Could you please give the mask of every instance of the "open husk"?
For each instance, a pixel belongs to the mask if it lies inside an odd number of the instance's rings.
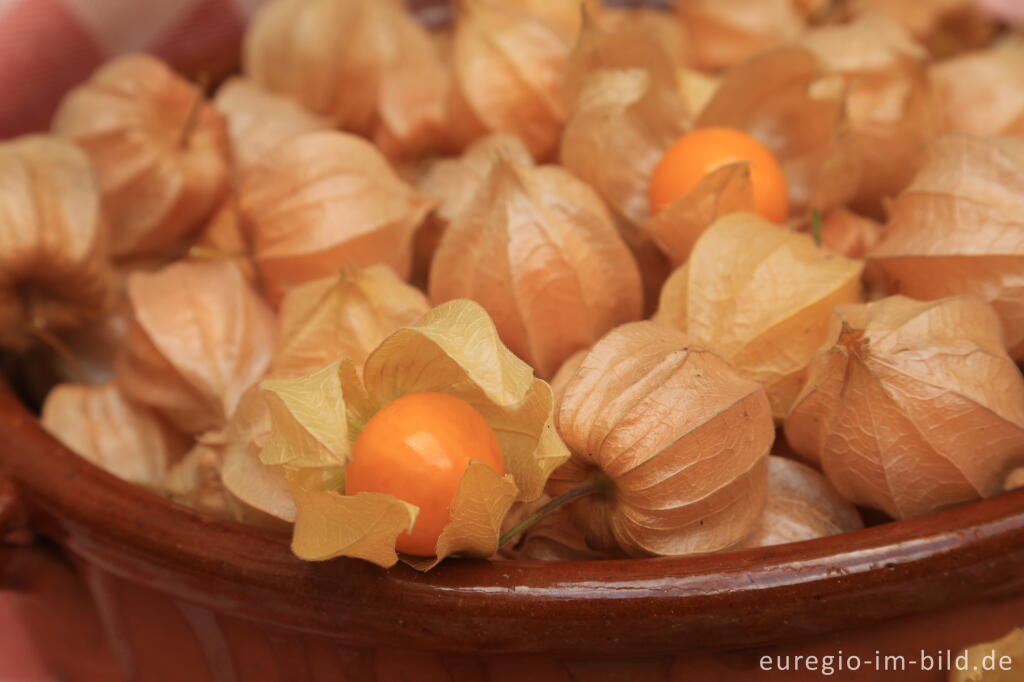
[[[403,281],[387,266],[377,265],[361,269],[345,268],[330,277],[310,282],[292,290],[285,296],[279,312],[280,330],[270,370],[278,374],[304,374],[346,357],[359,366],[384,339],[401,327],[411,324],[427,312],[430,307],[425,295]]]
[[[950,133],[931,141],[924,163],[909,187],[894,200],[883,239],[869,254],[869,274],[880,281],[889,292],[927,300],[962,294],[976,295],[990,302],[1002,318],[1008,347],[1015,358],[1024,358],[1024,140],[1009,138],[979,138]]]
[[[556,414],[556,426],[573,456],[551,476],[547,493],[553,497],[590,482],[600,491],[571,503],[567,509],[591,549],[630,556],[671,555],[716,551],[734,545],[751,532],[765,503],[767,456],[775,435],[771,410],[762,387],[737,375],[719,356],[698,347],[688,337],[657,322],[645,321],[623,325],[610,332],[591,348],[564,390]]]
[[[257,161],[267,152],[283,142],[304,133],[331,128],[328,121],[303,108],[297,101],[265,90],[249,79],[242,77],[232,77],[218,88],[213,103],[226,119],[230,136],[234,162],[239,169],[245,169]]]
[[[565,36],[542,19],[523,8],[500,0],[462,0],[458,5],[452,60],[453,80],[450,105],[451,131],[456,140],[463,146],[487,132],[509,132],[520,136],[537,160],[547,159],[556,148],[566,113],[560,98],[563,75],[572,46]]]
[[[1000,135],[1024,136],[1024,38],[1018,35],[1006,38],[994,46],[971,52],[932,65],[929,70],[938,128],[946,132],[961,132],[979,136]]]
[[[827,349],[817,355],[808,370],[808,380],[785,422],[786,439],[799,454],[819,463],[829,479],[848,500],[882,510],[896,518],[917,517],[954,504],[1001,493],[1007,473],[1024,462],[1024,379],[1004,350],[999,319],[987,304],[971,297],[956,297],[925,303],[902,297],[891,297],[874,303],[838,307],[832,319]]]
[[[821,474],[809,467],[793,460],[771,455],[768,459],[768,489],[765,507],[753,532],[740,543],[739,547],[762,547],[801,541],[830,536],[861,529],[863,523],[855,506],[839,494]]]
[[[317,132],[305,134],[281,144],[252,166],[242,179],[238,200],[244,228],[265,295],[276,305],[288,290],[303,283],[331,275],[344,265],[368,266],[379,263],[389,265],[404,278],[410,273],[413,234],[435,202],[417,193],[398,177],[377,149],[361,138],[341,132]]]
[[[186,433],[197,434],[224,428],[243,392],[262,377],[270,363],[276,326],[273,314],[247,281],[238,267],[229,260],[181,261],[153,274],[135,273],[128,280],[128,295],[132,311],[132,317],[116,370],[117,383],[129,398],[155,409]]]
[[[43,337],[76,328],[98,319],[106,312],[113,286],[113,272],[107,260],[108,236],[102,212],[98,183],[86,155],[74,146],[59,138],[47,136],[29,136],[0,144],[0,348],[22,353]]]
[[[43,407],[41,419],[43,427],[69,448],[97,466],[122,479],[154,489],[162,489],[165,471],[188,450],[192,442],[190,438],[174,429],[152,410],[129,400],[113,382],[98,385],[60,384],[49,393]]]
[[[787,180],[791,211],[796,216],[810,209],[821,211],[846,203],[855,196],[860,185],[862,165],[858,142],[846,114],[846,87],[841,76],[829,74],[822,63],[810,50],[797,46],[788,46],[762,53],[744,62],[728,72],[697,120],[698,127],[719,126],[741,129],[757,138],[771,150],[780,163]]]
[[[203,224],[227,192],[230,146],[226,123],[219,112],[203,100],[203,93],[153,56],[133,55],[113,59],[94,73],[88,81],[67,93],[53,121],[53,131],[70,139],[84,149],[93,162],[102,188],[104,209],[110,221],[112,253],[119,257],[157,253],[173,247]]]
[[[861,180],[854,202],[880,214],[882,199],[895,195],[909,183],[923,155],[925,141],[935,134],[929,85],[925,69],[926,52],[901,25],[884,15],[868,13],[847,24],[822,26],[802,35],[800,44],[812,51],[831,73],[841,74],[847,85],[846,110],[850,125],[856,136],[862,162]]]
[[[435,43],[398,0],[274,0],[258,13],[245,39],[243,58],[245,74],[267,90],[291,96],[338,127],[366,136],[375,136],[398,154],[408,145],[429,144],[444,133],[444,100],[447,77]]]
[[[699,69],[710,70],[732,66],[768,49],[793,41],[805,28],[805,21],[800,11],[800,3],[788,0],[678,0],[676,8],[690,44],[691,59]]]
[[[642,316],[642,289],[637,265],[596,192],[558,166],[526,167],[502,160],[497,163],[469,206],[450,224],[435,255],[430,280],[430,298],[436,303],[458,298],[474,299],[489,312],[507,348],[529,363],[542,378],[550,378],[567,357],[589,345],[614,326]]]
[[[484,557],[495,554],[503,519],[514,501],[530,501],[540,496],[550,472],[569,457],[552,424],[552,389],[501,344],[497,332],[483,308],[469,301],[453,301],[437,307],[413,325],[403,328],[388,337],[369,355],[360,373],[350,360],[336,362],[306,376],[265,381],[262,385],[271,412],[272,430],[260,457],[265,465],[283,467],[297,512],[291,549],[304,560],[324,560],[339,556],[353,556],[388,567],[399,560],[394,547],[399,535],[414,526],[418,508],[383,492],[344,495],[343,480],[352,445],[364,425],[377,410],[409,392],[442,392],[464,399],[485,417],[497,436],[507,474],[502,476],[485,464],[474,462],[466,469],[451,507],[451,520],[438,539],[435,557],[401,557],[408,563],[425,571],[450,554]]]
[[[694,341],[722,356],[744,377],[765,385],[776,418],[784,418],[802,385],[807,364],[827,337],[831,312],[835,305],[860,301],[862,261],[849,260],[816,247],[810,236],[788,231],[753,214],[737,213],[723,217],[706,230],[697,242],[687,263],[679,267],[665,284],[656,318],[686,333]]]

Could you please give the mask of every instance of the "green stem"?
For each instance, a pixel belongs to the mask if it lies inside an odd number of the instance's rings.
[[[591,481],[566,492],[554,498],[536,511],[521,521],[514,527],[500,537],[498,545],[499,549],[518,535],[559,508],[579,498],[602,491],[604,487],[595,481]]]

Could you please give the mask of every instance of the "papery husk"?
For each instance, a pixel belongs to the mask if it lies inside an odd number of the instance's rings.
[[[297,100],[265,90],[249,78],[238,76],[229,79],[219,87],[213,101],[214,106],[221,112],[227,122],[231,143],[233,161],[238,169],[242,170],[250,166],[279,144],[304,133],[331,129],[329,121],[307,110]]]
[[[612,558],[606,554],[589,548],[582,533],[574,524],[564,506],[532,524],[518,537],[501,548],[499,558],[540,561],[580,561]],[[545,494],[536,500],[518,505],[506,516],[502,529],[503,535],[513,529],[516,525],[551,501],[551,497]]]
[[[645,231],[675,266],[685,263],[698,239],[704,231],[720,217],[737,212],[752,212],[756,209],[749,164],[741,162],[722,166],[705,175],[692,191],[674,201],[647,221],[644,226]]]
[[[250,247],[244,231],[236,194],[233,192],[228,195],[192,244],[188,254],[191,259],[226,259],[236,264],[250,282],[257,282],[256,270],[252,260]]]
[[[564,361],[550,382],[556,403],[560,400],[563,392],[579,368],[589,351],[589,347],[576,352]]]
[[[470,301],[453,301],[435,308],[413,325],[402,328],[383,341],[368,357],[360,374],[350,360],[342,360],[307,376],[263,382],[274,428],[260,456],[264,464],[284,467],[297,510],[292,549],[304,560],[323,560],[339,556],[356,556],[386,567],[396,563],[395,539],[414,525],[418,508],[390,495],[375,493],[343,494],[345,466],[350,458],[352,444],[374,412],[407,393],[442,392],[461,398],[477,409],[495,431],[508,473],[502,476],[485,464],[471,463],[464,474],[452,504],[452,520],[439,537],[436,557],[401,557],[405,562],[426,571],[448,555],[487,556],[495,553],[503,517],[515,500],[526,501],[539,497],[550,473],[569,457],[552,424],[553,400],[550,387],[501,344],[495,327],[482,307]]]
[[[683,35],[675,21],[665,22],[658,17],[672,17],[666,12],[639,12],[635,8],[623,11],[612,22],[590,14],[585,14],[581,33],[569,58],[563,88],[563,101],[570,112],[575,106],[587,77],[598,71],[640,69],[646,70],[651,78],[663,85],[677,83],[679,70],[686,65],[686,53]]]
[[[557,428],[573,457],[553,474],[546,492],[554,497],[587,482],[595,482],[601,491],[573,502],[567,509],[591,549],[634,556],[675,555],[719,550],[736,544],[751,531],[765,503],[767,456],[775,435],[770,407],[762,386],[742,378],[720,357],[695,345],[689,337],[656,322],[646,321],[621,325],[601,339],[586,356],[564,393],[555,416]]]
[[[424,126],[442,130],[445,73],[435,43],[398,0],[275,0],[258,13],[246,36],[242,55],[245,74],[267,90],[290,96],[337,127],[366,136],[377,134],[384,137],[397,148],[421,133]]]
[[[456,142],[464,146],[487,132],[509,132],[519,136],[538,160],[547,159],[557,147],[560,133],[567,114],[560,97],[563,76],[572,44],[547,22],[520,7],[497,0],[462,0],[458,5],[452,60],[453,80],[449,106],[451,132]]]
[[[843,207],[838,207],[829,211],[822,221],[821,230],[821,246],[846,258],[861,259],[881,240],[883,233],[882,225],[871,219],[858,215]]]
[[[585,21],[585,17],[597,21],[601,21],[608,16],[610,9],[606,7],[601,0],[510,0],[507,4],[514,5],[520,7],[535,17],[540,19],[556,30],[565,42],[570,45],[575,44]]]
[[[1008,491],[1017,489],[1024,488],[1024,467],[1021,467],[1010,472],[1006,479],[1004,486],[1004,489]]]
[[[388,266],[377,265],[362,269],[346,267],[331,277],[313,281],[291,290],[285,297],[280,308],[280,330],[271,368],[277,374],[304,374],[346,357],[360,368],[371,351],[393,332],[416,321],[431,309],[424,293],[402,281]]]
[[[158,411],[187,433],[196,434],[224,428],[243,392],[262,377],[270,363],[276,327],[273,314],[250,285],[236,264],[225,260],[181,261],[153,274],[135,273],[128,280],[128,295],[132,310],[132,319],[116,369],[117,383],[129,397]]]
[[[917,41],[927,46],[931,53],[940,58],[989,43],[997,28],[994,18],[988,15],[977,0],[844,0],[843,14],[855,16],[867,13],[883,14],[905,27]]]
[[[276,306],[287,291],[299,285],[334,274],[343,265],[367,266],[382,263],[390,266],[404,278],[410,273],[413,234],[435,202],[419,194],[399,178],[373,145],[355,136],[338,132],[317,132],[299,136],[275,148],[244,175],[239,194],[239,210],[265,295]]]
[[[149,408],[129,400],[113,382],[92,386],[67,383],[58,385],[48,395],[42,411],[41,422],[43,427],[69,448],[93,464],[122,479],[154,489],[162,489],[164,476],[169,466],[182,457],[192,444],[191,439],[176,430]]]
[[[474,196],[470,205],[451,222],[435,255],[430,281],[430,298],[436,303],[464,297],[478,302],[490,313],[506,347],[531,365],[542,379],[551,377],[566,358],[590,344],[616,325],[642,316],[642,287],[637,265],[596,192],[558,166],[524,167],[501,159],[494,167],[485,183]]]
[[[1024,462],[1024,379],[1004,350],[999,319],[988,304],[968,296],[924,303],[903,297],[892,297],[873,303],[835,308],[826,349],[817,355],[808,370],[808,379],[785,422],[786,439],[800,455],[820,463],[827,477],[845,497],[858,504],[882,510],[897,519],[921,516],[950,505],[1002,493],[1006,473]]]
[[[848,24],[823,26],[810,31],[801,37],[800,44],[813,52],[830,72],[842,75],[847,85],[846,107],[850,125],[856,137],[862,161],[861,180],[854,202],[877,214],[881,213],[882,199],[895,195],[910,182],[922,158],[925,142],[936,132],[925,63],[927,53],[900,24],[882,14],[867,13]]]
[[[721,83],[721,77],[709,75],[691,68],[683,68],[677,70],[677,89],[681,95],[685,104],[694,117],[698,117],[703,110],[713,97]]]
[[[563,133],[560,163],[596,190],[612,211],[622,235],[637,261],[643,281],[645,301],[649,312],[671,268],[668,260],[641,228],[650,215],[648,189],[651,173],[667,148],[691,126],[691,117],[675,88],[654,78],[650,72],[643,69],[599,70],[585,80],[579,98]]]
[[[802,541],[835,535],[863,528],[863,522],[855,506],[839,494],[821,474],[811,468],[793,460],[771,455],[768,459],[768,491],[765,507],[753,532],[740,543],[737,548],[763,547]]]
[[[708,228],[697,242],[687,263],[674,272],[663,289],[656,318],[684,332],[693,340],[727,360],[742,377],[764,384],[776,419],[784,418],[803,383],[805,367],[827,337],[831,312],[835,305],[860,301],[863,261],[849,260],[817,248],[810,236],[795,233],[749,213],[736,213],[721,218]]]
[[[203,93],[153,56],[133,55],[113,59],[94,73],[88,81],[67,93],[53,119],[53,131],[74,141],[90,156],[102,188],[104,210],[110,222],[112,253],[118,257],[159,253],[173,247],[201,226],[217,206],[228,189],[230,144],[226,122],[219,112],[203,100]]]
[[[933,64],[928,71],[939,130],[947,132],[961,132],[979,136],[1006,135],[1024,137],[1024,36],[1009,36],[993,46]]]
[[[967,661],[973,662],[969,670],[954,669],[950,674],[950,682],[1018,682],[1019,672],[1024,666],[1024,629],[1018,627],[996,641],[980,643],[959,653],[956,660],[965,655]],[[996,669],[985,669],[986,664]]]
[[[223,486],[220,476],[220,455],[217,448],[202,444],[197,444],[179,461],[167,470],[162,485],[170,499],[176,502],[213,516],[224,518],[235,518],[237,504]]]
[[[951,133],[934,139],[929,145],[925,161],[911,184],[893,203],[883,239],[869,254],[869,273],[889,291],[928,301],[962,293],[977,296],[991,303],[1002,319],[1009,353],[1017,359],[1024,358],[1024,140],[1009,138],[979,138]]]
[[[39,341],[41,336],[64,332],[98,320],[107,310],[113,288],[113,272],[107,260],[108,236],[102,211],[98,184],[87,156],[74,146],[58,138],[40,135],[24,137],[0,144],[0,347],[20,354]]]
[[[711,70],[732,66],[769,49],[793,41],[806,27],[798,2],[788,0],[678,0],[676,8],[689,41],[692,62],[700,69]]]
[[[791,211],[795,216],[814,208],[821,212],[846,203],[855,196],[860,185],[862,166],[859,144],[846,115],[846,87],[841,76],[828,74],[819,59],[808,49],[790,45],[758,55],[730,70],[697,120],[697,127],[722,126],[744,130],[765,144],[777,158],[787,179]]]

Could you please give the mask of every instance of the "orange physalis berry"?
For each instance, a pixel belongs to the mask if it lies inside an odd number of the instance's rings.
[[[505,472],[502,454],[494,431],[481,414],[463,399],[442,393],[423,392],[404,395],[375,413],[355,441],[351,459],[346,470],[345,494],[352,495],[362,492],[387,493],[420,508],[412,531],[399,536],[396,546],[399,551],[420,556],[434,555],[437,540],[450,518],[450,508],[463,475],[471,460],[487,464],[501,474]]]
[[[777,223],[783,223],[788,216],[789,206],[786,179],[777,160],[769,149],[755,138],[740,130],[721,127],[710,127],[697,129],[681,137],[668,149],[653,171],[649,191],[651,211],[656,214],[675,200],[691,192],[700,182],[704,176],[725,165],[745,161],[749,162],[756,211],[767,220]]]

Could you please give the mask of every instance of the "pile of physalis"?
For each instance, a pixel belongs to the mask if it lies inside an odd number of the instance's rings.
[[[428,32],[397,0],[271,0],[247,31],[240,74],[208,93],[152,56],[115,58],[64,97],[49,132],[0,143],[0,348],[18,361],[13,378],[27,396],[45,394],[41,423],[65,444],[104,470],[205,513],[291,534],[293,552],[305,561],[355,556],[388,567],[400,559],[424,571],[449,556],[580,560],[699,553],[808,540],[860,529],[864,509],[874,522],[922,516],[1024,485],[1024,290],[1024,37],[966,0],[909,13],[890,3],[773,2],[751,15],[748,4],[680,0],[677,11],[611,8],[575,0],[462,0],[449,27]]]

